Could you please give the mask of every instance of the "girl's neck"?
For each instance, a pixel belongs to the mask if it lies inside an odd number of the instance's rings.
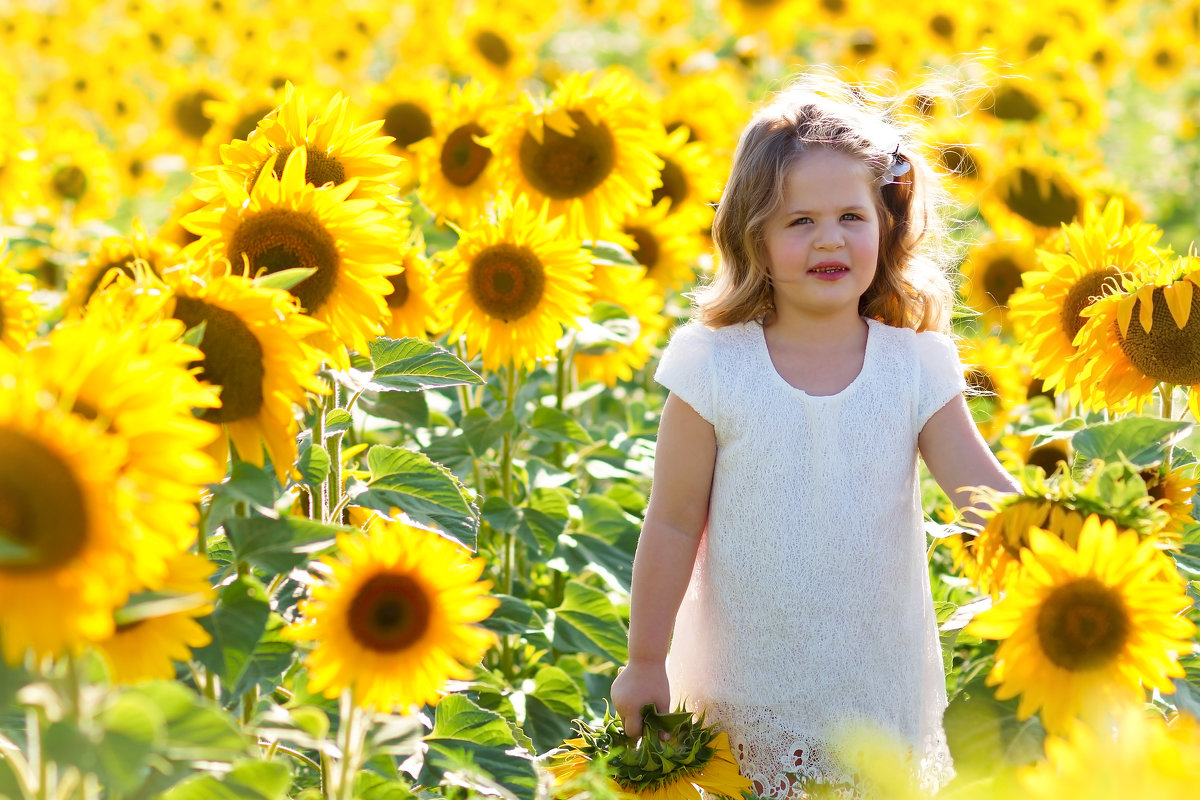
[[[764,324],[771,332],[770,338],[776,341],[786,341],[807,349],[822,349],[839,350],[848,346],[854,348],[865,343],[868,325],[864,318],[855,313],[824,317],[815,317],[808,315],[789,313],[784,309],[782,314],[778,310],[769,315]]]

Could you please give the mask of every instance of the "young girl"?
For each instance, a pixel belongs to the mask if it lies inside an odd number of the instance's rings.
[[[640,736],[645,703],[665,710],[681,701],[727,732],[742,771],[761,796],[800,797],[803,782],[854,783],[839,758],[840,726],[867,723],[908,745],[924,785],[938,785],[953,773],[940,722],[947,696],[928,576],[917,464],[918,451],[935,479],[959,507],[970,506],[972,485],[1017,490],[979,435],[963,397],[963,372],[947,328],[954,294],[945,273],[937,176],[911,148],[900,128],[850,94],[793,87],[754,117],[741,137],[712,231],[721,261],[713,282],[696,293],[697,320],[675,331],[655,376],[670,392],[661,416],[653,488],[634,562],[628,663],[612,685],[612,699],[630,737]]]

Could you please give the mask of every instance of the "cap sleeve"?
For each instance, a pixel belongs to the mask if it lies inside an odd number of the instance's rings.
[[[967,388],[957,346],[951,338],[941,333],[929,331],[917,334],[921,378],[918,411],[917,430],[922,429],[927,421],[948,402]]]
[[[713,381],[713,367],[714,338],[712,331],[698,323],[693,322],[676,329],[663,353],[655,374],[655,380],[687,403],[704,419],[712,425],[714,420]]]

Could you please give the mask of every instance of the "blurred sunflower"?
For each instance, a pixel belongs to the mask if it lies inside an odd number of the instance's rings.
[[[1057,470],[1070,470],[1074,454],[1069,438],[1052,439],[1035,445],[1039,436],[1014,433],[1000,437],[1000,449],[997,456],[1003,466],[1010,472],[1016,474],[1027,468],[1040,469],[1045,476],[1052,476]]]
[[[631,267],[615,264],[595,264],[592,277],[593,287],[592,303],[594,308],[600,303],[614,303],[625,311],[636,324],[636,328],[618,341],[576,342],[573,360],[580,382],[598,381],[612,388],[619,382],[631,379],[635,370],[640,369],[648,362],[658,341],[671,323],[662,313],[664,303],[662,290],[657,283],[644,277],[645,270],[641,267]]]
[[[405,246],[399,260],[403,271],[388,277],[394,289],[387,297],[388,320],[385,326],[385,335],[394,338],[412,337],[417,338],[427,338],[432,334],[438,334],[445,328],[441,313],[434,304],[434,279],[431,264],[426,256],[423,236],[418,232],[415,240]]]
[[[819,13],[819,3],[804,8],[797,0],[718,0],[718,16],[737,37],[753,37],[765,34],[776,49],[782,50],[792,45],[798,21],[815,12]]]
[[[86,642],[106,637],[112,631],[112,613],[136,583],[135,574],[162,568],[160,550],[132,546],[116,495],[121,491],[121,468],[126,459],[126,440],[96,430],[88,420],[45,403],[46,393],[37,365],[4,348],[0,350],[0,495],[0,651],[8,664],[19,664],[28,649],[39,657],[79,651]]]
[[[264,169],[249,193],[233,181],[223,181],[223,199],[182,219],[182,224],[202,237],[190,247],[191,253],[229,261],[234,274],[246,270],[251,277],[297,268],[313,268],[317,272],[290,289],[306,313],[327,324],[328,332],[315,333],[312,340],[339,367],[349,363],[344,347],[366,354],[369,339],[381,334],[386,305],[384,297],[393,289],[387,277],[397,272],[396,225],[373,199],[347,199],[357,183],[352,179],[334,187],[316,188],[305,181],[307,149],[295,148],[288,157],[281,179],[276,179],[273,169]]]
[[[1044,119],[1053,100],[1044,85],[1026,75],[995,75],[982,87],[983,95],[976,102],[976,106],[985,119],[991,119],[1001,124],[1018,125],[1032,125]]]
[[[749,118],[749,107],[738,79],[726,69],[686,75],[668,91],[658,103],[657,112],[668,133],[682,127],[689,128],[689,141],[698,141],[707,145],[715,157],[726,162],[731,159],[738,133]],[[727,172],[728,163],[724,163],[721,172]]]
[[[468,226],[483,214],[497,184],[495,162],[491,149],[479,141],[495,130],[507,107],[507,101],[498,95],[493,87],[479,81],[473,81],[465,85],[451,88],[447,107],[435,118],[434,134],[413,145],[419,169],[421,201],[441,218],[448,218]]]
[[[175,248],[164,242],[147,236],[139,223],[135,222],[133,233],[129,237],[113,236],[104,238],[85,261],[74,268],[69,278],[67,292],[63,308],[67,315],[81,313],[95,292],[100,288],[109,272],[114,269],[129,277],[134,277],[134,263],[140,261],[155,274],[159,274],[170,262]]]
[[[572,327],[576,318],[587,315],[592,266],[579,241],[565,234],[563,218],[547,220],[545,212],[533,213],[525,197],[512,204],[504,197],[498,202],[493,221],[462,232],[456,248],[441,255],[443,266],[437,277],[439,306],[448,309],[451,337],[465,336],[469,357],[482,353],[484,367],[491,370],[506,366],[531,368],[536,361],[553,356],[564,327]]]
[[[1055,157],[1030,151],[1013,153],[997,169],[990,184],[985,187],[979,199],[981,213],[991,228],[1001,234],[1031,234],[1037,239],[1041,239],[1082,215],[1090,197],[1086,188],[1067,165]]]
[[[1200,420],[1200,289],[1200,257],[1184,256],[1147,265],[1140,276],[1121,276],[1120,287],[1080,312],[1086,320],[1077,337],[1078,385],[1082,403],[1092,408],[1141,409],[1159,389],[1166,407],[1176,385],[1189,389],[1192,416]]]
[[[134,683],[151,680],[173,680],[176,675],[175,662],[188,662],[192,657],[191,650],[208,644],[212,637],[195,619],[211,613],[216,594],[208,579],[216,567],[208,558],[184,551],[179,553],[169,562],[167,575],[160,589],[167,611],[115,624],[112,635],[95,643],[108,663],[112,681],[116,683]]]
[[[1176,712],[1168,722],[1157,711],[1133,706],[1116,710],[1111,723],[1097,728],[1078,721],[1071,723],[1063,734],[1045,739],[1045,759],[1019,771],[1019,784],[1028,800],[1058,800],[1066,796],[1085,797],[1089,800],[1123,800],[1132,796],[1184,799],[1192,796],[1200,782],[1200,730],[1194,717],[1185,712]]]
[[[1005,598],[970,622],[964,631],[982,638],[1001,640],[988,683],[996,687],[996,699],[1004,700],[1020,695],[1017,717],[1024,720],[1039,711],[1048,732],[1063,732],[1077,715],[1144,700],[1143,686],[1167,693],[1175,691],[1170,678],[1185,674],[1174,654],[1190,652],[1196,626],[1180,613],[1191,606],[1182,583],[1168,559],[1152,541],[1139,541],[1138,535],[1092,515],[1084,522],[1075,548],[1037,526],[1030,530],[1030,546],[1021,554],[1022,570],[1007,586]]]
[[[669,214],[669,205],[664,202],[647,209],[640,209],[621,226],[620,235],[611,238],[628,250],[635,260],[645,268],[645,276],[658,286],[660,295],[691,285],[696,280],[696,261],[706,245],[688,219]]]
[[[988,135],[985,125],[976,117],[962,118],[952,117],[948,118],[936,117],[927,127],[927,142],[931,156],[941,168],[946,178],[948,188],[962,204],[971,205],[977,203],[980,190],[990,182],[995,171],[995,158],[987,143],[992,137]]]
[[[490,582],[478,581],[486,564],[463,547],[435,531],[379,518],[364,533],[337,536],[338,555],[320,559],[328,577],[312,586],[310,598],[299,603],[299,618],[284,629],[284,637],[315,644],[305,659],[310,691],[333,697],[350,688],[355,704],[381,711],[408,711],[423,704],[436,704],[448,679],[470,679],[476,665],[495,640],[494,634],[478,626],[499,604],[489,593]]]
[[[316,374],[321,355],[303,342],[325,326],[299,312],[294,298],[285,291],[256,285],[251,279],[240,275],[199,275],[194,264],[167,270],[163,277],[171,298],[167,312],[189,329],[205,324],[199,348],[203,353],[198,376],[201,381],[220,388],[220,406],[203,411],[200,418],[223,427],[240,458],[262,467],[264,446],[281,481],[294,465],[297,453],[296,436],[299,428],[292,406],[305,404],[308,392],[324,394],[327,390]]]
[[[23,350],[35,336],[40,311],[38,305],[32,298],[33,288],[33,280],[9,266],[6,254],[0,261],[0,344],[16,351]],[[0,249],[4,242],[0,239]]]
[[[968,391],[967,395],[973,416],[982,436],[989,442],[996,438],[1017,415],[1026,402],[1026,388],[1014,353],[1015,347],[997,336],[963,338],[958,341]]]
[[[227,83],[207,74],[197,74],[182,68],[175,68],[169,73],[166,95],[161,105],[161,122],[154,138],[161,151],[179,153],[192,163],[201,152],[204,139],[214,124],[211,101],[224,101],[229,99],[231,92]]]
[[[237,139],[220,147],[222,165],[195,172],[199,183],[192,191],[203,200],[211,203],[222,195],[222,178],[227,179],[249,192],[270,161],[276,178],[281,179],[290,154],[299,149],[306,151],[304,180],[316,188],[330,184],[337,186],[353,181],[352,199],[371,198],[386,206],[395,203],[390,197],[396,190],[400,159],[386,152],[389,142],[388,137],[375,135],[384,125],[383,120],[358,126],[349,119],[349,99],[337,94],[322,109],[311,112],[304,94],[289,83],[285,88],[283,103],[275,113],[261,120],[250,139]]]
[[[1071,547],[1076,546],[1085,518],[1091,516],[1113,521],[1124,529],[1131,529],[1143,537],[1161,542],[1172,535],[1167,513],[1155,505],[1154,499],[1128,480],[1119,480],[1121,493],[1114,492],[1112,473],[1099,469],[1079,481],[1068,472],[1051,474],[1021,469],[1013,471],[1022,489],[1021,493],[1000,495],[986,490],[978,491],[984,526],[973,539],[948,541],[961,572],[982,592],[998,596],[1018,570],[1023,552],[1029,547],[1030,531],[1036,527],[1054,535]],[[1120,469],[1120,465],[1111,465],[1110,470]]]
[[[1174,536],[1180,535],[1183,528],[1194,521],[1193,512],[1194,500],[1200,475],[1197,474],[1197,465],[1193,463],[1176,467],[1168,471],[1165,464],[1142,471],[1140,474],[1155,505],[1167,513],[1169,520],[1167,528],[1175,531]]]
[[[404,158],[397,181],[404,192],[416,183],[420,160],[414,146],[433,136],[435,117],[441,114],[451,87],[446,80],[431,73],[414,72],[414,68],[406,64],[399,64],[386,79],[370,88],[367,109],[368,118],[384,121],[381,132],[392,139],[389,145],[389,152]]]
[[[566,218],[565,235],[583,238],[602,238],[640,205],[648,206],[663,163],[654,153],[664,134],[651,108],[636,96],[627,73],[611,68],[598,75],[571,73],[561,81],[546,104],[538,109],[527,95],[523,96],[523,108],[507,120],[486,142],[497,156],[501,182],[517,196],[528,196],[533,208],[548,207],[550,216]]]
[[[980,320],[985,331],[997,329],[1008,331],[1008,303],[1010,298],[1022,285],[1022,275],[1036,268],[1037,259],[1033,243],[1025,238],[1010,237],[1002,239],[991,235],[971,247],[960,270],[967,288],[966,303],[971,309],[980,313]]]
[[[220,147],[236,140],[247,140],[265,118],[281,106],[286,98],[283,90],[263,86],[255,90],[245,89],[232,96],[208,100],[204,110],[214,122],[201,141],[205,164],[216,164],[220,162]]]
[[[668,203],[667,213],[684,219],[693,227],[701,229],[711,227],[714,211],[711,205],[718,197],[721,177],[716,170],[716,164],[707,146],[699,142],[689,142],[690,130],[684,126],[670,133],[655,154],[664,162],[660,174],[660,184],[653,192],[650,205],[654,206],[662,202]]]
[[[538,28],[525,27],[522,17],[497,9],[486,12],[471,14],[462,21],[460,30],[454,33],[447,49],[451,57],[454,71],[470,79],[480,79],[496,83],[506,87],[514,87],[534,71],[538,41],[545,36],[538,36]]]
[[[1088,319],[1081,313],[1101,295],[1103,287],[1123,274],[1139,271],[1142,263],[1159,260],[1153,246],[1163,232],[1148,224],[1125,225],[1124,206],[1118,201],[1110,201],[1100,213],[1089,207],[1082,220],[1063,228],[1064,252],[1037,251],[1043,268],[1022,273],[1023,286],[1011,295],[1009,318],[1017,338],[1031,357],[1033,372],[1049,390],[1058,391],[1068,387],[1072,379],[1071,362],[1076,353],[1075,338]]]
[[[92,219],[108,219],[116,209],[120,181],[112,152],[99,141],[97,133],[70,119],[56,119],[45,122],[44,134],[37,142],[36,163],[39,177],[37,202],[57,218],[65,210],[77,221]]]
[[[1195,40],[1182,26],[1168,24],[1151,26],[1136,63],[1136,73],[1143,83],[1153,90],[1162,90],[1178,79],[1189,66],[1193,68],[1200,58]]]

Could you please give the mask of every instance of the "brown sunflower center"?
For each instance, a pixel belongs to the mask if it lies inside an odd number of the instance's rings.
[[[1006,84],[996,89],[991,106],[985,109],[999,120],[1032,121],[1041,114],[1042,110],[1036,99],[1020,87]]]
[[[334,290],[341,262],[335,239],[317,219],[309,214],[284,208],[272,208],[249,217],[240,224],[231,238],[229,255],[234,271],[240,271],[245,257],[249,260],[250,275],[256,276],[263,272],[270,274],[292,268],[315,268],[317,272],[291,289],[291,293],[299,299],[304,310],[311,315],[318,312]]]
[[[344,166],[335,156],[309,147],[306,150],[306,159],[305,182],[314,186],[321,187],[328,183],[339,185],[344,182],[346,178]],[[288,157],[295,148],[286,146],[276,150],[277,155],[272,171],[276,179],[281,179]],[[269,158],[260,163],[247,188],[252,187],[256,182]]]
[[[1044,397],[1053,402],[1056,397],[1055,393],[1045,388],[1044,381],[1040,378],[1033,378],[1028,385],[1026,393],[1026,399],[1029,400],[1039,396]]]
[[[473,259],[469,269],[468,282],[471,295],[478,306],[488,315],[508,322],[521,318],[534,309],[542,299],[545,283],[544,265],[534,252],[527,247],[509,243],[500,243],[486,248]]]
[[[1062,181],[1053,177],[1047,180],[1032,168],[1020,167],[1016,172],[1002,199],[1009,210],[1037,226],[1047,228],[1057,228],[1072,221],[1080,211],[1081,197]]]
[[[665,127],[667,133],[671,133],[688,123],[681,120],[676,120],[668,123]],[[689,135],[687,141],[687,143],[695,142],[700,140],[695,131],[690,125],[689,127]]]
[[[1101,290],[1105,283],[1122,275],[1114,265],[1090,272],[1080,277],[1071,288],[1064,300],[1060,315],[1060,326],[1069,341],[1073,341],[1076,335],[1087,321],[1081,312],[1101,296]]]
[[[52,177],[52,185],[55,192],[64,199],[71,200],[79,200],[85,193],[88,186],[88,178],[83,169],[76,165],[72,164],[58,168]]]
[[[386,296],[386,303],[389,308],[396,309],[403,307],[409,297],[410,291],[407,279],[407,269],[398,274],[387,276],[393,288],[392,292]]]
[[[662,185],[653,190],[652,205],[656,205],[661,200],[665,198],[671,201],[671,212],[676,211],[689,195],[689,185],[685,174],[681,167],[673,160],[664,158],[664,166],[661,172]]]
[[[941,13],[937,13],[932,16],[929,21],[929,29],[935,35],[945,40],[949,40],[953,37],[956,28],[955,21],[951,16]]]
[[[414,143],[429,136],[433,133],[432,119],[429,113],[415,103],[405,101],[393,104],[385,111],[383,132],[395,139],[395,145],[403,149],[408,147]]]
[[[582,197],[603,183],[616,166],[616,150],[614,138],[607,125],[594,123],[581,111],[573,110],[568,114],[577,126],[573,136],[566,136],[548,127],[544,129],[543,143],[539,144],[529,131],[524,134],[519,149],[519,160],[522,172],[534,189],[555,201]]]
[[[1200,292],[1193,291],[1187,324],[1181,330],[1176,324],[1167,305],[1162,287],[1155,287],[1152,296],[1153,320],[1149,333],[1142,327],[1139,311],[1143,301],[1140,297],[1134,302],[1133,315],[1124,338],[1117,331],[1122,350],[1133,365],[1146,376],[1157,381],[1178,385],[1200,385]]]
[[[476,49],[483,58],[491,64],[502,69],[508,66],[513,58],[513,52],[503,37],[492,31],[483,30],[474,35],[474,44]]]
[[[1070,466],[1070,456],[1065,445],[1058,441],[1054,441],[1032,449],[1025,461],[1027,465],[1041,467],[1047,475],[1052,475],[1060,465]]]
[[[982,280],[984,290],[998,305],[1002,306],[1006,305],[1012,293],[1022,285],[1022,271],[1019,264],[1014,260],[1006,256],[1002,256],[989,261],[986,265]]]
[[[1060,668],[1070,671],[1088,670],[1110,663],[1125,646],[1131,627],[1128,611],[1120,596],[1095,578],[1084,577],[1055,588],[1043,601],[1036,618],[1037,637],[1042,650],[1050,661]]]
[[[86,544],[88,533],[88,516],[84,492],[74,472],[61,456],[21,431],[0,428],[0,543],[5,551],[16,550],[14,554],[0,554],[0,571],[29,571],[58,568],[78,556]]]
[[[232,128],[232,139],[245,140],[256,130],[259,122],[273,110],[270,106],[263,106],[245,113],[236,121]]]
[[[353,598],[348,613],[349,630],[358,644],[375,652],[392,653],[408,648],[418,641],[428,629],[432,614],[430,600],[424,588],[409,576],[383,573],[369,578]]]
[[[978,164],[967,145],[953,144],[940,149],[940,161],[947,170],[957,175],[967,178],[975,178],[979,175]]]
[[[442,148],[440,158],[441,171],[447,181],[456,186],[463,187],[469,186],[475,182],[487,166],[492,156],[491,150],[477,143],[476,138],[487,134],[483,127],[471,121],[457,128],[449,134]]]
[[[638,263],[645,267],[648,275],[653,273],[654,269],[658,262],[661,254],[658,239],[646,228],[638,226],[626,226],[625,231],[634,241],[634,245],[632,255],[637,259]]]
[[[204,113],[203,108],[204,103],[217,97],[205,89],[199,89],[187,93],[178,98],[172,108],[172,115],[178,129],[187,136],[197,140],[202,139],[213,125],[213,119]]]
[[[206,322],[200,349],[204,354],[199,378],[221,388],[220,395],[221,407],[203,411],[202,418],[213,423],[232,422],[256,416],[263,405],[263,353],[261,345],[247,326],[235,313],[195,298],[177,297],[175,316],[189,329]]]

